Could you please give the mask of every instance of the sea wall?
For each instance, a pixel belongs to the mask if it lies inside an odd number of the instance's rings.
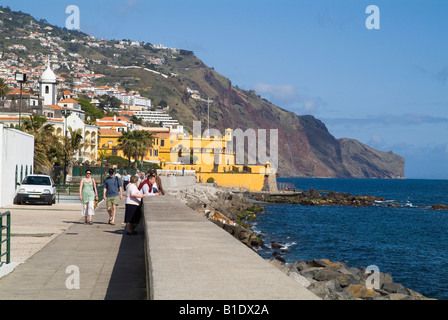
[[[144,209],[143,224],[145,232],[145,243],[147,260],[150,298],[154,300],[320,300],[315,294],[285,275],[253,251],[235,239],[226,232],[188,207],[181,201],[171,195],[144,198]]]
[[[169,176],[160,176],[162,183],[163,188],[166,190],[174,189],[179,188],[183,188],[195,185],[196,183],[196,177],[194,176],[179,176],[171,175]]]

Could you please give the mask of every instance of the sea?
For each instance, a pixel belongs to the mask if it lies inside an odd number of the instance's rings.
[[[267,248],[257,251],[263,258],[273,258],[272,242],[280,242],[285,250],[282,256],[288,264],[298,260],[326,259],[343,262],[350,267],[360,267],[377,266],[380,271],[392,275],[393,281],[422,294],[427,297],[443,300],[448,300],[448,210],[430,210],[433,204],[448,204],[448,180],[421,180],[405,179],[401,180],[357,179],[279,178],[277,182],[287,182],[294,183],[296,189],[305,190],[312,188],[319,191],[332,191],[348,193],[355,195],[371,195],[385,198],[384,202],[377,202],[369,207],[323,206],[304,206],[296,204],[263,204],[266,212],[258,215],[258,219],[253,228],[262,238]],[[389,202],[397,205],[392,207],[388,206]]]

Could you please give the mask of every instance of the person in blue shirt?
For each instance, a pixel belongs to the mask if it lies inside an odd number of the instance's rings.
[[[118,205],[119,205],[119,201],[123,199],[123,186],[121,180],[115,174],[115,169],[109,169],[109,175],[104,181],[104,191],[103,195],[106,202],[107,209],[109,216],[109,224],[114,225],[115,223],[116,210]]]
[[[123,177],[122,175],[123,186],[123,190],[126,191],[127,186],[130,182],[131,175],[129,174],[125,171]]]

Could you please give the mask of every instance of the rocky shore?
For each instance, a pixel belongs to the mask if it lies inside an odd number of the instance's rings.
[[[297,204],[311,206],[355,206],[359,207],[372,205],[376,202],[382,202],[386,200],[381,197],[377,197],[369,195],[356,195],[354,196],[348,193],[343,193],[332,191],[318,191],[312,188],[307,191],[287,192],[272,194],[254,193],[252,194],[248,193],[247,196],[257,200],[269,203],[280,203]]]
[[[263,242],[259,236],[250,228],[250,222],[256,220],[256,214],[264,212],[263,207],[244,197],[238,192],[228,188],[217,187],[207,183],[204,183],[184,188],[178,188],[174,190],[170,190],[169,193],[175,196],[198,213],[211,221],[231,234],[236,238],[251,248],[258,248],[263,246]]]
[[[364,267],[353,268],[347,266],[341,262],[333,262],[326,259],[316,259],[309,261],[298,261],[288,264],[274,258],[268,261],[290,277],[320,297],[325,300],[431,300],[416,292],[398,283],[393,282],[393,278],[390,274],[379,272],[376,280],[380,282],[375,284],[374,274]]]
[[[284,248],[282,243],[272,242],[269,247],[273,252],[273,258],[267,260],[272,264],[306,288],[325,300],[428,300],[424,296],[398,283],[393,282],[392,275],[385,273],[379,272],[379,283],[372,283],[373,288],[367,286],[372,273],[366,272],[366,267],[350,267],[341,262],[330,261],[325,259],[317,259],[309,261],[297,261],[289,264],[282,258],[282,254],[289,253]],[[250,223],[257,220],[257,214],[263,214],[264,210],[261,204],[253,201],[259,197],[247,197],[247,193],[243,194],[233,189],[216,187],[210,184],[197,184],[196,186],[169,191],[171,194],[184,201],[186,205],[224,229],[252,249],[270,249],[263,242],[262,237],[250,229]],[[358,206],[365,205],[370,205],[375,201],[384,201],[384,199],[367,196],[353,196],[345,194],[328,192],[323,195],[319,192],[311,190],[304,195],[295,197],[305,203],[305,199],[314,205],[354,205]],[[281,197],[282,201],[292,197]]]

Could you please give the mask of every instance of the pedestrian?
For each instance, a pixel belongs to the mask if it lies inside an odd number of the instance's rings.
[[[96,183],[94,179],[92,178],[92,174],[91,170],[86,170],[85,177],[81,181],[79,191],[79,197],[82,204],[82,215],[85,219],[84,224],[88,224],[92,225],[93,223],[92,218],[95,213],[94,203],[96,199],[98,202],[98,193]]]
[[[147,197],[150,195],[141,193],[137,187],[138,177],[132,176],[129,183],[126,191],[125,214],[126,231],[126,235],[136,235],[135,226],[139,223],[141,216],[141,205],[143,197]]]
[[[120,201],[123,197],[122,184],[120,179],[115,176],[115,170],[111,168],[109,171],[109,175],[104,181],[104,191],[103,195],[106,202],[107,209],[109,216],[109,224],[114,225],[115,221],[116,211]]]
[[[155,186],[159,191],[162,195],[165,195],[166,193],[164,189],[163,190],[162,182],[160,177],[157,173],[157,171],[156,169],[152,169],[154,170],[151,170],[151,175],[152,173],[155,177]]]
[[[155,182],[155,176],[152,174],[148,173],[147,176],[147,178],[142,182],[138,188],[140,192],[149,196],[159,196],[159,191]]]
[[[130,174],[128,174],[125,170],[123,177],[122,175],[123,187],[123,188],[125,192],[128,184],[129,184],[130,178],[131,177]]]

